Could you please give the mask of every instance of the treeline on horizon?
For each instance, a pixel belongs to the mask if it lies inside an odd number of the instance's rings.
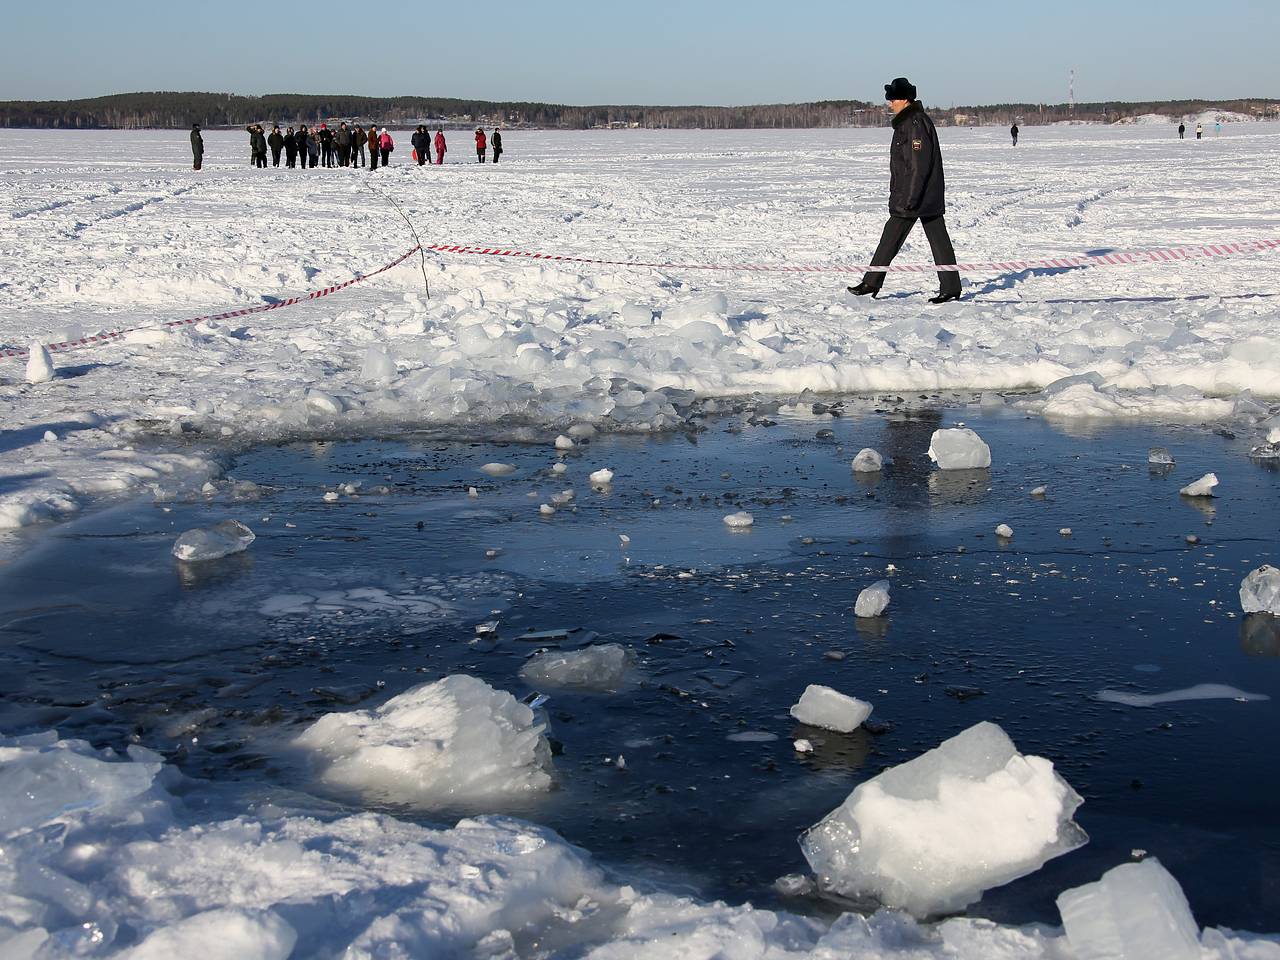
[[[0,127],[90,129],[182,128],[198,123],[205,127],[239,127],[253,122],[316,123],[338,118],[362,118],[390,124],[428,119],[447,124],[480,122],[551,129],[588,129],[605,126],[681,129],[730,129],[876,126],[888,123],[883,104],[852,100],[737,106],[663,106],[617,105],[577,106],[530,102],[469,100],[456,98],[335,96],[280,94],[252,97],[221,93],[145,92],[63,101],[0,101]],[[1217,109],[1262,116],[1280,115],[1280,102],[1270,99],[1220,101],[1200,100],[1058,104],[1015,103],[928,109],[942,123],[1004,123],[1015,119],[1024,124],[1051,123],[1066,120],[1111,121],[1155,112],[1172,116]]]

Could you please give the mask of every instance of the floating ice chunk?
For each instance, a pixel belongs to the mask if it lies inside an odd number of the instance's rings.
[[[1032,497],[1041,498],[1045,497],[1047,493],[1047,487],[1043,485],[1035,487],[1031,490],[1029,495]]]
[[[1155,465],[1171,465],[1175,463],[1174,459],[1166,447],[1151,447],[1148,453],[1148,463]]]
[[[294,740],[296,746],[308,752],[316,762],[322,782],[383,801],[427,805],[543,790],[550,786],[551,754],[542,723],[538,723],[532,710],[509,694],[468,675],[454,675],[409,689],[376,709],[326,714]]]
[[[498,477],[507,476],[515,472],[517,468],[513,465],[504,463],[494,462],[483,464],[479,469],[480,471],[491,477]]]
[[[1239,593],[1242,608],[1245,613],[1264,613],[1280,616],[1280,571],[1270,565],[1264,565],[1249,573],[1242,582]]]
[[[1015,535],[1013,530],[1008,524],[1000,523],[995,529],[995,534],[998,538],[1005,539],[1010,539]]]
[[[557,436],[554,442],[555,449],[559,451],[573,450],[576,445],[575,441],[571,438],[562,434]]]
[[[1280,459],[1280,443],[1272,441],[1267,443],[1255,446],[1250,451],[1250,457],[1257,459]]]
[[[843,733],[848,733],[858,728],[872,712],[872,704],[846,695],[826,686],[812,684],[807,686],[799,701],[790,708],[790,715],[799,722]]]
[[[1219,480],[1214,473],[1207,473],[1203,477],[1184,487],[1179,491],[1181,495],[1191,497],[1214,497],[1213,489],[1219,484]]]
[[[562,463],[554,463],[551,468],[551,473],[558,475],[562,475],[567,472],[568,468],[566,464]]]
[[[26,367],[26,379],[28,383],[34,384],[48,382],[54,378],[55,370],[51,356],[45,345],[37,341],[33,341],[29,348],[29,355]]]
[[[242,522],[228,519],[206,528],[198,528],[186,531],[177,538],[172,549],[173,555],[180,560],[188,562],[197,562],[217,559],[243,551],[256,539],[255,534]]]
[[[1142,694],[1106,689],[1099,691],[1095,698],[1101,701],[1141,707],[1174,702],[1213,699],[1231,699],[1244,702],[1255,701],[1268,701],[1270,697],[1264,694],[1252,694],[1228,685],[1213,683],[1207,683],[1157,694]]]
[[[807,739],[801,738],[793,741],[793,747],[796,752],[801,754],[806,753],[813,752],[813,744]]]
[[[740,511],[735,513],[727,515],[723,518],[723,522],[728,526],[732,528],[747,528],[752,526],[754,522],[753,515],[745,511]]]
[[[852,471],[856,473],[873,473],[880,472],[883,467],[883,457],[875,450],[871,448],[863,448],[855,457],[851,464]]]
[[[530,684],[598,691],[615,691],[624,683],[631,659],[627,649],[617,644],[600,644],[573,651],[548,651],[532,658],[520,669],[520,675]]]
[[[557,511],[556,507],[546,503],[544,503],[539,505],[539,511],[542,516],[553,516]]]
[[[1200,960],[1201,954],[1198,928],[1185,895],[1175,878],[1153,857],[1140,862],[1123,864],[1105,872],[1100,880],[1067,890],[1058,896],[1057,903],[1068,943],[1076,960]]]
[[[321,498],[325,502],[337,502],[340,498],[338,491],[326,491]]]
[[[569,504],[573,500],[575,495],[573,489],[566,489],[566,490],[553,494],[551,500],[552,504],[558,507]]]
[[[614,475],[614,471],[607,468],[603,468],[592,472],[588,477],[592,485],[599,486],[604,486],[608,485],[612,482]]]
[[[203,960],[286,960],[292,954],[297,938],[297,931],[273,910],[262,911],[239,908],[223,908],[201,912],[156,930],[140,943],[125,953],[127,960],[171,960],[178,957],[199,957]]]
[[[726,739],[731,742],[750,743],[764,743],[777,741],[779,739],[778,735],[767,731],[749,730],[739,731],[727,735]]]
[[[1088,836],[1070,819],[1082,800],[1045,758],[1022,755],[999,726],[983,721],[913,760],[893,768],[858,786],[842,804],[800,839],[803,853],[824,886],[847,897],[871,896],[919,916],[957,911],[981,898],[983,891],[1038,870],[1046,861],[1085,844]]]
[[[949,428],[935,431],[932,436],[928,455],[942,470],[980,469],[989,467],[991,463],[990,447],[970,428]]]
[[[860,592],[856,600],[854,611],[856,616],[862,618],[879,617],[889,605],[890,599],[889,593],[890,585],[888,580],[879,580]]]
[[[1072,535],[1072,529],[1069,527],[1064,527],[1059,529],[1059,535],[1064,537],[1068,537]]]

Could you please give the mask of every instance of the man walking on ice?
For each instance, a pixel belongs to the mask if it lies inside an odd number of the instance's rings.
[[[891,177],[889,206],[890,216],[871,262],[872,266],[888,266],[900,250],[916,221],[921,221],[936,264],[955,265],[955,255],[944,221],[944,180],[941,154],[934,125],[917,99],[917,89],[904,77],[885,85],[885,97],[894,115],[890,160]],[[938,271],[940,292],[928,302],[940,304],[961,299],[960,275],[954,271]],[[886,272],[869,270],[859,284],[847,288],[854,295],[877,295],[883,284]]]

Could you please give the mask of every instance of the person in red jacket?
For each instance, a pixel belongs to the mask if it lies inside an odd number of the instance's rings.
[[[391,136],[385,127],[381,131],[379,138],[380,159],[383,167],[388,167],[390,155],[394,148],[394,142]]]
[[[446,151],[446,140],[442,128],[438,128],[434,139],[434,143],[436,154],[436,165],[442,165],[444,156]]]
[[[486,160],[487,143],[485,134],[482,128],[477,128],[475,135],[475,140],[478,162],[484,164]]]

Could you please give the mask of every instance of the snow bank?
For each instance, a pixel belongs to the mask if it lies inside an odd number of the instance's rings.
[[[326,714],[293,741],[313,759],[321,782],[378,801],[431,806],[454,802],[473,802],[504,795],[547,790],[551,784],[551,756],[543,725],[528,706],[472,676],[455,675],[405,691],[376,709]]]
[[[977,724],[917,758],[893,768],[857,786],[843,804],[801,837],[803,853],[824,887],[846,896],[865,897],[924,916],[957,911],[978,900],[984,891],[1037,870],[1046,861],[1085,844],[1087,837],[1071,818],[1082,800],[1044,758],[1021,755],[999,726],[986,722]]]

